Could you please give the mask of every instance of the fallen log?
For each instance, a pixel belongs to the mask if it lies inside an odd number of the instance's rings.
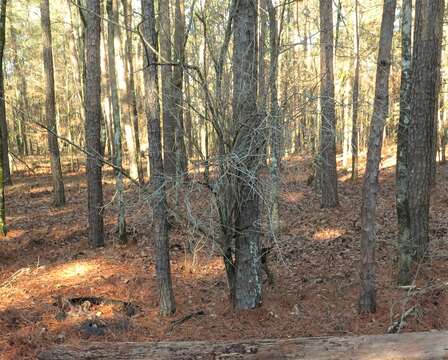
[[[441,332],[430,332],[350,337],[330,337],[232,341],[210,341],[188,342],[97,343],[74,346],[58,346],[40,354],[37,359],[44,360],[98,359],[169,360],[228,360],[232,359],[247,360],[288,360],[292,359],[315,360],[433,360],[448,359],[448,331]]]

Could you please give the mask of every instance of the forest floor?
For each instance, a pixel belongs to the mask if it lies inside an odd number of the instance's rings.
[[[68,204],[61,208],[52,207],[51,182],[47,168],[34,165],[35,175],[26,170],[14,175],[14,185],[7,188],[9,234],[0,241],[0,359],[34,358],[39,351],[54,344],[99,341],[157,341],[262,338],[278,338],[332,335],[381,334],[405,312],[409,315],[401,331],[420,331],[448,328],[448,219],[446,212],[448,205],[448,167],[439,165],[437,184],[433,192],[431,212],[431,247],[427,262],[419,270],[415,289],[403,289],[396,286],[396,240],[397,236],[394,193],[394,148],[387,148],[383,158],[377,218],[378,309],[375,315],[359,315],[357,309],[359,256],[361,179],[352,184],[349,174],[340,172],[339,182],[340,206],[334,210],[320,209],[318,195],[305,182],[310,173],[309,160],[294,157],[284,163],[281,211],[282,235],[270,256],[270,266],[275,275],[275,285],[265,287],[262,306],[254,311],[236,312],[230,306],[222,261],[211,244],[182,224],[175,224],[171,231],[172,272],[177,311],[173,317],[158,317],[157,298],[149,210],[144,196],[130,186],[127,195],[131,245],[123,246],[113,245],[115,234],[115,215],[111,201],[115,192],[111,173],[105,174],[105,201],[106,247],[99,249],[90,249],[87,242],[87,221],[86,184],[82,174],[66,172],[65,180]],[[113,304],[87,304],[67,307],[67,299],[92,296],[129,302],[135,306],[137,312],[132,316]],[[194,240],[198,248],[194,263],[184,250],[187,239]],[[206,196],[195,195],[198,209],[209,206]],[[62,317],[58,301],[65,310]]]

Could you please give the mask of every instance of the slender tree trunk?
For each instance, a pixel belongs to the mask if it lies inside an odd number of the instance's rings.
[[[203,26],[203,62],[202,66],[203,74],[205,81],[204,88],[205,86],[204,97],[204,118],[201,129],[200,128],[201,149],[204,159],[204,180],[208,185],[209,181],[209,133],[208,128],[209,114],[209,110],[207,102],[208,90],[208,68],[207,45],[207,39],[208,34],[207,30],[206,13],[206,2],[204,2],[204,6],[203,11],[204,17],[202,22]],[[221,106],[222,99],[218,98],[217,100]],[[220,90],[217,87],[216,91]],[[218,79],[218,73],[217,76]]]
[[[8,130],[6,118],[6,110],[4,98],[5,94],[4,89],[4,75],[2,70],[0,75],[0,88],[2,92],[1,96],[2,96],[0,107],[0,126],[2,146],[2,155],[3,181],[3,185],[11,185],[12,183],[9,160]],[[5,28],[6,6],[7,0],[1,0],[2,11],[1,15],[3,24],[1,30],[0,37],[2,38],[1,45],[1,55],[3,61],[3,51],[5,44]]]
[[[234,20],[233,76],[233,120],[235,128],[234,150],[236,158],[240,160],[235,164],[236,168],[237,208],[235,218],[235,277],[233,303],[236,309],[251,309],[259,305],[261,301],[262,287],[260,272],[259,225],[260,216],[259,209],[259,197],[257,187],[260,162],[258,158],[262,149],[263,133],[260,117],[257,111],[257,51],[256,47],[257,25],[257,9],[256,2],[252,0],[238,0]]]
[[[441,163],[444,164],[446,163],[446,147],[448,138],[447,109],[446,111],[447,102],[447,98],[446,88],[441,95],[440,104],[440,118],[439,120],[441,124],[441,145],[440,143],[441,150],[440,148],[441,154]]]
[[[162,98],[163,138],[163,154],[165,174],[167,177],[174,178],[176,171],[176,158],[175,139],[176,119],[174,115],[173,104],[172,68],[169,66],[162,66],[161,71],[162,93]],[[170,0],[159,1],[160,45],[160,57],[159,61],[162,63],[170,62],[172,59],[171,28],[170,9]]]
[[[11,47],[13,51],[13,63],[18,77],[16,87],[17,85],[17,101],[21,108],[23,112],[18,112],[16,122],[17,120],[18,132],[18,149],[20,155],[28,155],[28,145],[26,129],[26,116],[25,114],[29,113],[29,104],[27,90],[26,78],[23,69],[23,61],[21,61],[18,55],[17,36],[16,30],[11,21],[10,27],[11,43]]]
[[[121,168],[122,166],[122,152],[120,108],[117,84],[116,65],[116,46],[120,44],[119,34],[115,31],[116,23],[118,23],[118,7],[117,0],[107,0],[106,4],[108,19],[107,25],[108,33],[108,42],[107,46],[108,50],[110,88],[111,92],[111,100],[112,104],[114,149],[113,161],[115,166]],[[125,212],[123,175],[120,170],[115,170],[116,193],[116,201],[118,213],[118,237],[119,243],[123,244],[127,242]]]
[[[162,151],[160,121],[160,113],[158,87],[158,71],[156,65],[151,65],[157,63],[157,56],[152,50],[146,47],[145,52],[144,80],[145,86],[145,109],[147,118],[148,136],[151,166],[151,174],[150,178],[152,187],[154,192],[152,198],[154,241],[156,253],[156,271],[159,293],[161,315],[169,315],[175,312],[176,308],[172,286],[171,278],[167,222],[165,186],[164,168],[162,158]],[[158,41],[155,26],[155,21],[154,0],[141,0],[143,16],[143,33],[146,39],[154,49],[158,49]]]
[[[84,93],[85,81],[84,71],[85,67],[84,60],[84,46],[78,50],[76,44],[77,43],[75,33],[76,35],[75,25],[73,21],[72,12],[71,8],[72,0],[67,0],[68,8],[68,16],[67,20],[68,28],[67,27],[68,35],[68,42],[70,54],[70,57],[73,69],[73,80],[75,84],[77,91],[77,95],[79,103],[80,109],[79,113],[82,121],[85,121]],[[82,22],[80,26],[85,26]],[[80,56],[82,60],[80,62]]]
[[[6,10],[7,0],[1,0],[0,7],[1,5],[0,12],[0,123],[6,123],[5,91],[4,86],[3,62],[5,42],[6,22]],[[5,199],[5,184],[6,180],[5,175],[5,170],[3,153],[4,149],[3,142],[4,140],[2,127],[0,127],[0,140],[3,144],[0,144],[0,210],[0,233],[5,236],[7,232],[6,220]]]
[[[360,46],[359,23],[359,11],[358,0],[355,0],[354,31],[355,64],[354,65],[355,72],[353,84],[353,96],[352,103],[353,101],[352,122],[351,149],[352,159],[352,171],[351,176],[352,182],[356,180],[358,176],[358,124],[359,102],[359,89],[360,67]]]
[[[338,205],[337,175],[336,162],[336,146],[335,142],[336,120],[335,110],[334,87],[333,52],[333,21],[332,4],[333,0],[320,0],[320,24],[321,28],[320,43],[321,71],[321,116],[320,139],[320,174],[321,200],[321,207],[326,208],[334,207]]]
[[[190,159],[194,156],[193,143],[194,140],[193,135],[193,126],[191,110],[190,106],[187,106],[186,110],[185,127],[185,133],[187,141],[187,158]],[[191,102],[192,100],[189,79],[187,75],[186,80],[186,91],[185,89],[187,102]],[[209,110],[205,106],[204,112],[204,114],[206,109]]]
[[[412,0],[403,0],[401,24],[402,50],[402,65],[401,78],[400,101],[400,116],[397,131],[397,155],[396,178],[396,201],[397,219],[399,227],[399,236],[398,241],[400,249],[399,260],[399,284],[407,284],[410,280],[410,268],[412,261],[412,252],[410,240],[410,224],[407,193],[409,173],[408,172],[408,159],[407,161],[409,134],[408,129],[410,124],[411,108],[411,67],[412,51],[411,47],[412,41]]]
[[[361,268],[360,275],[361,285],[359,303],[359,308],[360,312],[368,312],[372,313],[376,311],[376,306],[375,245],[376,240],[375,227],[375,220],[378,190],[379,186],[378,181],[379,169],[383,139],[383,133],[385,121],[388,113],[389,99],[389,79],[391,60],[391,52],[396,5],[396,0],[384,0],[383,11],[380,34],[376,79],[374,104],[370,129],[366,168],[364,178],[362,193],[361,220]]]
[[[107,140],[106,148],[108,151],[110,158],[114,158],[113,157],[115,153],[115,149],[113,141],[114,138],[113,133],[113,120],[111,98],[111,91],[109,71],[108,52],[106,41],[108,45],[108,40],[104,31],[101,38],[101,39],[101,62],[102,82],[102,88],[103,90],[101,94],[102,98],[102,108]]]
[[[130,154],[134,158],[131,162],[131,177],[138,179],[139,183],[143,183],[144,180],[143,175],[143,171],[141,157],[139,124],[135,81],[133,52],[132,33],[131,31],[126,31],[125,46],[126,72],[127,94],[130,105],[130,115],[132,120],[130,128],[133,131],[132,136],[128,135],[129,138],[132,138],[133,144],[133,149]],[[132,28],[132,18],[133,10],[132,1],[126,0],[122,0],[123,11],[125,20],[124,24],[126,29]]]
[[[259,19],[258,54],[258,107],[262,118],[266,123],[266,129],[268,130],[265,134],[266,141],[263,150],[262,161],[267,164],[268,151],[269,141],[268,143],[269,133],[267,103],[268,90],[267,81],[267,62],[265,58],[268,49],[267,44],[269,38],[268,31],[268,0],[260,0],[258,5]]]
[[[55,95],[54,72],[51,29],[50,18],[49,0],[41,0],[41,22],[43,38],[43,56],[46,90],[46,123],[50,131],[48,131],[48,146],[50,154],[52,179],[53,179],[53,201],[55,206],[61,206],[65,204],[65,194],[60,157],[60,153],[58,141],[56,121],[56,110]]]
[[[184,138],[184,110],[183,93],[184,71],[183,65],[179,66],[175,66],[173,70],[172,87],[173,85],[173,108],[176,120],[175,142],[176,154],[176,169],[178,179],[183,175],[187,173],[188,163]],[[185,63],[185,7],[184,0],[175,0],[175,18],[174,22],[175,27],[174,36],[174,53],[175,61],[181,64]]]
[[[88,150],[86,170],[87,174],[88,196],[89,228],[89,241],[92,247],[99,247],[104,245],[104,225],[102,212],[103,208],[102,175],[102,167],[97,157],[101,152],[101,141],[100,137],[101,117],[101,79],[100,36],[101,31],[100,6],[100,0],[87,0],[86,23],[86,29],[85,33],[86,47],[85,59],[86,69],[86,88],[85,99],[86,117],[85,132],[86,146]]]
[[[409,249],[413,260],[422,261],[425,255],[429,242],[429,216],[431,169],[431,154],[433,150],[432,140],[434,129],[439,87],[440,69],[440,57],[442,30],[441,23],[444,11],[444,0],[416,0],[414,46],[412,62],[412,77],[410,118],[409,131],[409,144],[413,145],[408,147],[408,168],[409,174],[407,195],[409,208],[410,230],[409,238],[411,242]]]
[[[130,169],[130,176],[140,182],[143,181],[142,176],[143,176],[140,162],[135,129],[135,115],[136,109],[134,105],[135,90],[133,80],[134,74],[131,75],[131,66],[133,71],[132,51],[131,34],[126,29],[123,35],[120,26],[116,26],[115,31],[117,38],[116,48],[120,56],[116,58],[118,87],[122,108],[121,117],[123,121]],[[131,27],[130,14],[127,0],[121,0],[122,4],[125,28]],[[137,130],[138,128],[138,119],[137,121]],[[129,61],[131,58],[131,64]],[[132,84],[131,82],[132,75]]]
[[[272,240],[278,240],[280,233],[279,206],[280,178],[280,171],[281,153],[280,149],[281,135],[282,128],[280,123],[281,119],[280,113],[280,109],[278,101],[278,79],[279,39],[277,18],[276,9],[273,5],[272,0],[268,0],[269,27],[270,49],[270,67],[269,76],[271,108],[270,117],[271,121],[270,125],[271,129],[270,145],[271,149],[271,168],[270,168],[272,187],[271,188],[271,205],[270,212],[271,234]]]

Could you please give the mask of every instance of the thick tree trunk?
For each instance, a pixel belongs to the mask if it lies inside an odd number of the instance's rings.
[[[48,140],[48,146],[50,155],[52,179],[53,179],[53,202],[55,206],[61,206],[65,204],[65,194],[60,157],[60,153],[58,141],[56,121],[56,111],[55,94],[54,71],[52,41],[50,18],[49,0],[41,0],[41,22],[43,38],[43,59],[45,76],[46,92],[46,121],[47,127],[51,130],[47,132]]]
[[[162,111],[163,133],[163,154],[165,175],[170,178],[174,178],[176,171],[176,151],[175,140],[176,118],[174,115],[173,102],[172,67],[168,66],[162,66],[161,71],[162,95]],[[159,1],[159,12],[160,16],[159,20],[160,28],[160,57],[159,61],[162,63],[171,62],[172,58],[171,28],[170,7],[170,0]]]
[[[154,191],[152,197],[153,223],[153,233],[156,255],[156,272],[158,285],[161,315],[169,315],[174,313],[176,308],[172,286],[170,266],[167,219],[164,167],[162,159],[162,150],[161,137],[158,74],[157,65],[150,65],[157,62],[157,54],[146,46],[145,53],[144,79],[145,87],[145,109],[147,118],[150,164],[151,173],[150,176],[151,185]],[[155,19],[154,0],[142,0],[141,3],[144,21],[143,22],[143,34],[145,38],[151,45],[153,49],[158,49],[158,41],[155,26]]]
[[[412,259],[412,250],[410,240],[410,224],[407,193],[408,185],[408,159],[407,161],[409,135],[408,128],[410,123],[411,97],[411,67],[412,51],[411,47],[412,41],[412,0],[403,0],[401,20],[402,50],[402,65],[401,78],[400,101],[400,116],[397,131],[397,155],[396,178],[396,202],[397,218],[399,229],[399,236],[398,240],[399,246],[399,283],[403,285],[411,281],[410,274]]]
[[[85,130],[86,146],[88,151],[86,168],[87,174],[88,196],[89,230],[89,241],[92,247],[99,247],[104,245],[104,225],[102,212],[103,208],[102,175],[102,167],[98,157],[101,152],[101,141],[100,137],[101,117],[101,73],[100,44],[101,22],[99,15],[100,13],[100,0],[87,0],[86,23],[86,52],[85,56],[86,70],[86,94],[85,98],[86,118]]]
[[[361,252],[360,289],[359,308],[360,312],[376,312],[376,303],[375,248],[376,236],[375,231],[375,222],[378,188],[379,186],[378,181],[379,169],[383,139],[383,133],[385,121],[388,113],[389,99],[389,78],[391,62],[391,52],[396,6],[396,0],[384,0],[377,65],[374,106],[370,127],[370,131],[366,167],[362,192],[361,219]]]
[[[258,172],[260,164],[259,157],[262,149],[263,137],[263,131],[260,117],[257,111],[257,51],[256,47],[257,25],[257,11],[256,2],[249,0],[237,0],[234,21],[233,76],[233,120],[235,129],[234,150],[236,159],[241,159],[235,164],[236,200],[237,208],[235,218],[235,278],[233,298],[233,304],[238,309],[250,309],[259,305],[261,301],[262,285],[260,270],[259,230],[259,216]]]
[[[448,339],[448,331],[430,332],[349,337],[329,337],[259,340],[235,341],[171,342],[143,343],[99,343],[83,346],[60,346],[40,354],[37,359],[44,360],[94,359],[139,360],[147,359],[155,360],[218,359],[260,360],[264,359],[299,360],[324,360],[347,359],[380,360],[431,360],[448,358],[448,350],[446,346]]]
[[[321,29],[320,38],[321,83],[320,97],[321,109],[320,150],[320,169],[321,207],[326,208],[334,207],[338,205],[337,175],[336,162],[336,148],[335,139],[336,123],[334,91],[333,49],[333,21],[332,4],[333,0],[320,0],[320,25]]]
[[[118,23],[118,7],[117,0],[107,0],[106,7],[109,21],[107,22],[108,36],[108,45],[107,43],[109,66],[109,73],[113,121],[113,138],[114,147],[113,162],[116,167],[122,168],[122,152],[121,129],[121,117],[117,83],[116,66],[116,46],[120,44],[117,32],[115,31],[116,23]],[[118,213],[118,239],[119,243],[123,244],[127,242],[125,213],[124,192],[123,173],[115,168],[116,196],[116,201]]]
[[[440,65],[440,58],[442,29],[440,25],[444,11],[444,0],[418,0],[416,4],[415,19],[414,51],[412,60],[411,117],[409,128],[409,139],[408,158],[409,177],[408,188],[408,195],[410,227],[410,237],[411,243],[409,251],[413,259],[420,262],[424,258],[429,242],[429,216],[430,194],[431,161],[433,129],[438,97]]]

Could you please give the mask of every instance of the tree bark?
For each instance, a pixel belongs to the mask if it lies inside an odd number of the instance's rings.
[[[100,137],[101,117],[101,86],[100,41],[101,26],[100,13],[100,0],[87,0],[87,10],[85,14],[86,20],[86,29],[85,33],[86,41],[86,51],[85,55],[86,73],[86,86],[85,97],[86,119],[85,130],[86,146],[88,150],[86,170],[87,171],[89,230],[89,241],[92,247],[99,247],[104,245],[104,225],[102,212],[103,208],[102,175],[102,169],[101,164],[97,157],[101,152],[101,141]]]
[[[61,206],[65,204],[65,195],[62,171],[60,159],[60,153],[58,141],[56,121],[55,85],[54,80],[54,71],[50,15],[49,0],[41,0],[41,21],[43,41],[43,56],[46,90],[46,123],[50,131],[47,132],[49,153],[50,153],[51,169],[53,184],[53,202],[55,206]]]
[[[409,333],[404,334],[359,336],[355,337],[328,337],[234,341],[216,341],[137,343],[98,343],[86,345],[59,346],[39,354],[38,359],[43,360],[95,359],[138,360],[149,359],[153,360],[218,359],[260,360],[265,359],[294,360],[319,360],[352,359],[375,360],[383,359],[404,360],[423,360],[446,359],[448,355],[446,344],[448,340],[448,331],[435,332]]]
[[[333,0],[319,0],[320,18],[320,25],[321,29],[320,38],[321,80],[321,88],[320,92],[321,110],[320,147],[320,171],[321,207],[326,208],[336,207],[339,203],[337,185],[336,152],[335,136],[336,126],[335,104],[334,93],[333,44],[333,21],[332,4]]]
[[[128,54],[129,48],[131,45],[127,28],[130,26],[128,10],[128,5],[126,0],[121,0],[124,19],[125,29],[125,34],[122,33],[120,25],[115,27],[117,58],[116,56],[117,76],[117,80],[120,99],[122,108],[121,117],[123,123],[129,161],[130,172],[130,176],[134,179],[141,182],[142,171],[139,162],[139,153],[137,147],[137,140],[135,136],[134,125],[135,108],[133,106],[133,94],[134,90],[131,86],[131,78]]]
[[[174,115],[173,104],[172,68],[169,66],[162,66],[161,71],[162,93],[162,111],[163,133],[163,152],[164,168],[166,176],[172,178],[176,175],[176,154],[175,139],[176,119]],[[159,62],[164,63],[171,62],[172,58],[171,28],[170,9],[170,0],[159,1],[159,11],[160,17],[159,21],[160,27],[160,57]]]
[[[359,22],[359,11],[358,0],[354,0],[355,2],[354,23],[355,21],[354,30],[354,38],[355,58],[355,62],[354,67],[355,71],[353,83],[353,92],[352,105],[353,109],[352,116],[352,126],[351,145],[352,163],[352,167],[351,180],[354,181],[358,178],[358,124],[359,102],[359,89],[360,67],[360,45]]]
[[[129,129],[132,131],[132,135],[126,135],[133,140],[133,148],[130,154],[132,157],[130,175],[142,184],[144,180],[141,155],[139,124],[137,102],[134,68],[133,49],[132,32],[126,29],[125,34],[125,48],[126,72],[127,94],[130,105],[130,113],[131,121]],[[132,1],[126,0],[122,0],[123,13],[125,28],[130,30],[132,27],[133,10]]]
[[[444,0],[418,0],[416,3],[415,20],[414,46],[412,64],[411,110],[410,108],[411,120],[409,126],[409,141],[408,156],[409,178],[407,193],[409,203],[410,235],[411,244],[409,251],[414,261],[423,261],[429,242],[429,217],[431,166],[431,154],[433,150],[432,138],[438,98],[440,66],[440,58],[442,29],[440,25],[444,11]]]
[[[376,79],[374,104],[371,122],[366,167],[363,183],[361,213],[361,259],[360,280],[361,284],[359,303],[359,312],[376,312],[375,244],[376,240],[375,227],[375,220],[377,200],[379,167],[381,159],[381,153],[383,141],[383,133],[385,121],[388,113],[389,99],[389,78],[391,62],[391,52],[396,6],[396,0],[384,0],[383,11],[380,34]]]
[[[6,24],[6,20],[7,0],[1,0],[0,7],[1,5],[0,12],[0,123],[6,123],[5,91],[4,86],[4,76],[3,69],[5,40]],[[5,184],[7,183],[6,174],[3,154],[4,148],[3,144],[4,140],[3,133],[3,129],[0,125],[0,141],[2,142],[0,145],[0,212],[0,233],[5,236],[7,231],[6,221],[5,198]]]
[[[121,118],[117,83],[116,66],[116,46],[120,44],[119,39],[119,35],[115,32],[116,23],[118,23],[118,7],[117,0],[107,0],[106,4],[108,19],[107,23],[108,37],[108,43],[109,77],[110,81],[113,123],[113,129],[114,147],[113,162],[116,167],[121,168],[122,164]],[[118,213],[118,241],[121,245],[127,242],[125,213],[124,192],[123,173],[115,168],[116,196],[116,201]]]
[[[270,95],[270,121],[271,135],[270,139],[271,155],[271,165],[270,169],[271,177],[271,201],[270,213],[271,235],[274,244],[279,239],[280,233],[279,204],[280,181],[281,145],[281,124],[280,109],[278,101],[278,79],[279,41],[278,26],[276,10],[271,0],[267,0],[268,4],[269,29],[270,49],[270,69],[269,73]]]
[[[410,274],[412,259],[412,251],[410,241],[410,223],[407,193],[409,173],[408,172],[408,160],[407,160],[409,141],[409,133],[408,128],[410,123],[411,109],[411,69],[412,51],[411,47],[412,43],[412,0],[403,0],[401,20],[402,52],[402,66],[401,77],[400,100],[400,116],[397,131],[397,155],[396,178],[396,206],[399,235],[398,241],[399,245],[399,283],[405,285],[411,281]]]
[[[164,165],[162,159],[162,152],[160,118],[158,71],[156,64],[158,55],[149,48],[145,46],[145,60],[144,73],[145,95],[145,108],[147,120],[149,148],[150,164],[151,173],[150,176],[151,185],[153,190],[152,200],[154,240],[156,255],[156,272],[158,285],[161,315],[169,315],[174,313],[176,308],[172,286],[169,252],[165,185]],[[155,27],[155,19],[154,0],[142,0],[141,3],[143,15],[143,35],[153,49],[158,49],[158,44],[157,33]]]
[[[188,163],[185,144],[184,127],[184,106],[183,95],[184,69],[183,64],[185,61],[185,7],[184,0],[175,0],[175,18],[174,22],[175,27],[174,34],[174,60],[178,63],[183,65],[173,67],[173,74],[172,82],[173,90],[173,108],[176,120],[175,142],[176,154],[176,173],[178,179],[187,173]]]
[[[4,85],[4,78],[3,67],[0,73],[0,97],[0,119],[1,145],[2,149],[1,149],[3,180],[3,185],[11,185],[12,183],[9,160],[8,130],[6,118],[5,94]],[[0,40],[0,53],[3,65],[3,56],[5,44],[6,20],[6,0],[1,0],[1,7]]]
[[[17,101],[22,111],[17,113],[17,118],[16,120],[18,128],[18,142],[17,140],[18,150],[20,155],[28,155],[28,144],[26,128],[26,115],[22,112],[29,113],[30,109],[29,105],[26,78],[24,72],[24,65],[18,54],[17,31],[13,26],[12,22],[10,23],[11,46],[13,51],[13,64],[18,78],[17,81]]]
[[[236,309],[252,309],[261,303],[262,285],[260,270],[259,229],[260,212],[259,214],[258,175],[263,139],[263,130],[261,124],[261,119],[257,111],[257,51],[256,47],[257,25],[257,10],[256,3],[252,0],[238,0],[236,6],[234,21],[233,76],[233,122],[235,127],[234,152],[237,163],[235,164],[236,200],[237,207],[235,218],[235,278],[233,298],[233,303]]]

